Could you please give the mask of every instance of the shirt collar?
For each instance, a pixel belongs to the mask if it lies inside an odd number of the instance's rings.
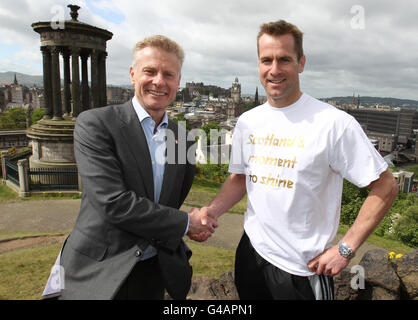
[[[135,111],[141,123],[146,119],[148,118],[152,120],[151,116],[149,114],[142,106],[138,101],[135,95],[132,99],[132,103]],[[167,126],[168,124],[168,116],[166,111],[159,126],[160,127]]]

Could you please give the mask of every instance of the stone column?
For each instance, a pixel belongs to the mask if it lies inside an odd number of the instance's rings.
[[[91,82],[92,102],[92,108],[96,108],[100,106],[99,81],[99,76],[98,67],[99,69],[98,60],[98,51],[94,49],[91,54]]]
[[[99,86],[100,102],[100,106],[104,106],[107,105],[107,94],[106,73],[106,58],[107,54],[105,51],[101,51],[99,55],[99,79],[100,81]]]
[[[80,49],[76,47],[72,47],[74,48],[71,48],[72,62],[72,80],[71,84],[72,98],[72,117],[75,118],[78,116],[81,111],[80,96],[80,86],[79,63],[79,59]]]
[[[53,116],[52,120],[63,120],[62,115],[62,108],[61,91],[60,78],[59,55],[59,47],[53,47],[51,52],[52,60],[52,82],[53,112]]]
[[[88,71],[87,60],[89,55],[87,52],[83,52],[79,55],[81,56],[82,66],[82,109],[81,111],[90,109],[90,101],[88,81]]]
[[[8,151],[1,151],[1,165],[2,171],[3,181],[5,181],[7,180],[6,171],[6,159],[8,159]]]
[[[52,75],[51,66],[51,53],[49,47],[41,47],[41,50],[43,58],[43,74],[44,94],[45,114],[43,119],[51,119],[53,114],[53,105],[52,92],[51,73]]]
[[[63,59],[64,65],[63,63],[64,75],[64,101],[63,106],[64,116],[69,116],[71,112],[71,101],[70,80],[71,82],[70,75],[70,54],[68,49],[64,49],[62,53]]]
[[[28,161],[27,159],[23,159],[18,161],[17,166],[18,164],[19,184],[19,197],[27,197],[30,195],[29,192],[29,187],[28,166]]]

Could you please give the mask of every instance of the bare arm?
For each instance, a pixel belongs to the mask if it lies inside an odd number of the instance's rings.
[[[206,208],[209,215],[217,219],[220,216],[227,211],[234,205],[242,199],[246,193],[246,176],[243,174],[231,174],[224,183],[220,191],[216,197],[212,200],[209,206],[201,209],[202,210]]]
[[[202,225],[213,223],[215,221],[214,227],[217,228],[217,220],[220,216],[231,208],[231,207],[242,199],[246,193],[246,185],[245,181],[246,177],[244,174],[231,174],[224,183],[220,191],[214,199],[213,199],[208,207],[202,207],[200,210],[200,217]],[[203,232],[198,235],[188,234],[190,238],[196,241],[205,241],[212,235],[208,232]]]
[[[348,243],[354,252],[360,247],[367,238],[375,229],[384,217],[392,205],[398,193],[398,190],[396,182],[392,174],[389,169],[382,173],[379,179],[371,183],[368,187],[371,191],[363,204],[355,221],[352,226],[347,232],[341,241]]]
[[[348,244],[354,252],[358,249],[378,225],[384,217],[392,205],[397,195],[398,191],[397,184],[392,174],[388,169],[380,175],[380,178],[371,183],[368,187],[371,191],[363,204],[355,221],[351,227],[341,240]],[[333,276],[337,274],[348,265],[349,259],[340,255],[338,251],[338,246],[334,246],[312,259],[308,264],[308,268],[318,274],[322,273]]]

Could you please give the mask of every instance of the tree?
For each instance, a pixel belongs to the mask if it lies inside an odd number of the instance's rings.
[[[189,121],[185,118],[184,113],[180,113],[178,114],[171,119],[176,122],[182,124],[180,123],[186,124],[186,129],[191,131],[192,127]]]
[[[365,200],[365,199],[368,195],[369,192],[367,188],[360,188],[355,185],[344,179],[343,184],[342,201],[342,205],[348,204],[352,201],[358,198]]]
[[[212,130],[216,130],[220,131],[221,129],[218,122],[214,121],[211,122],[201,127],[201,129],[205,131],[207,139],[207,145],[210,145],[211,142],[210,137],[210,131]]]
[[[41,108],[37,108],[39,109],[36,109],[32,112],[31,119],[32,124],[34,124],[38,121],[43,117],[45,113],[45,109]]]
[[[21,107],[16,107],[18,108],[14,108],[10,109],[4,113],[0,116],[0,129],[22,129],[26,128],[26,113],[25,109]]]
[[[402,213],[395,223],[393,228],[395,236],[401,241],[406,244],[414,247],[418,247],[418,204],[415,204],[407,209],[406,211]]]

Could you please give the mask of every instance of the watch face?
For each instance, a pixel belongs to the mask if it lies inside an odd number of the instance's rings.
[[[351,256],[351,252],[352,253],[350,248],[349,248],[345,245],[341,243],[339,245],[339,253],[343,256],[347,258]]]

